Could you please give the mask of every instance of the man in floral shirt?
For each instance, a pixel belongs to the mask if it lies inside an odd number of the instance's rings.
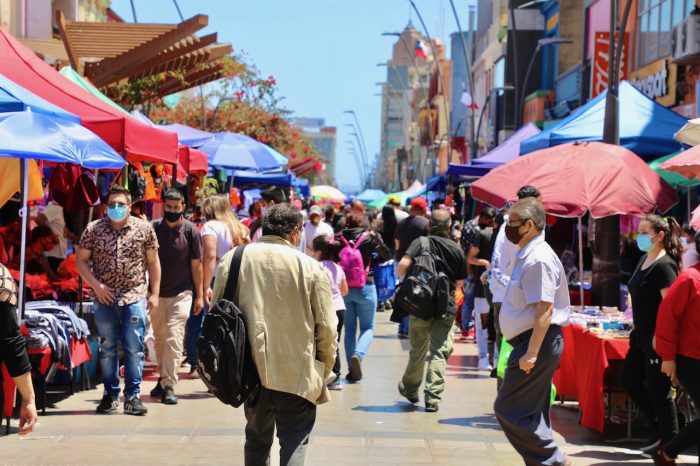
[[[107,203],[107,217],[90,223],[82,235],[76,254],[76,264],[79,272],[92,288],[95,295],[95,319],[100,337],[100,364],[105,388],[103,397],[97,408],[97,413],[107,414],[118,410],[120,387],[117,342],[122,344],[125,368],[124,414],[143,415],[147,412],[139,397],[144,363],[144,338],[146,314],[146,302],[152,312],[158,305],[161,271],[157,253],[158,243],[152,224],[129,215],[131,200],[130,192],[122,186],[114,186],[109,193]],[[147,289],[150,281],[150,295]]]

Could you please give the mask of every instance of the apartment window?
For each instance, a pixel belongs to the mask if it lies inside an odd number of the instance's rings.
[[[639,7],[637,37],[637,69],[661,58],[671,55],[671,34],[673,26],[681,22],[695,7],[695,0],[639,0]]]

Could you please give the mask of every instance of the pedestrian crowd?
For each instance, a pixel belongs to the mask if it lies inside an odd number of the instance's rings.
[[[211,195],[201,203],[202,225],[187,219],[185,197],[175,188],[165,194],[163,218],[151,222],[133,209],[129,190],[115,185],[108,193],[105,217],[90,223],[80,237],[46,219],[33,232],[27,255],[29,266],[50,272],[55,258],[65,255],[65,237],[76,242],[76,269],[93,290],[95,320],[100,339],[99,361],[105,390],[95,412],[105,415],[119,410],[122,391],[124,414],[145,415],[148,409],[141,400],[143,370],[147,358],[157,363],[158,382],[148,394],[166,405],[176,405],[179,374],[184,365],[193,378],[197,369],[197,341],[208,309],[223,298],[234,302],[244,315],[247,340],[261,386],[245,403],[246,430],[245,461],[249,465],[267,464],[276,428],[284,466],[303,464],[318,405],[330,400],[330,392],[363,381],[363,368],[370,353],[377,312],[389,312],[398,326],[397,336],[411,345],[398,393],[412,404],[423,400],[426,412],[438,412],[444,391],[447,361],[452,353],[455,331],[464,339],[474,338],[478,349],[478,369],[497,379],[494,412],[505,434],[526,464],[571,465],[553,438],[550,415],[550,389],[564,346],[562,327],[569,324],[569,270],[545,239],[547,219],[538,188],[526,185],[517,192],[518,201],[500,212],[484,206],[474,218],[461,223],[449,200],[435,203],[430,210],[425,197],[412,198],[406,212],[394,196],[380,212],[370,211],[358,200],[347,207],[291,204],[284,188],[266,188],[241,222],[226,196]],[[650,215],[640,221],[636,245],[643,254],[628,280],[634,325],[620,383],[648,421],[651,438],[641,447],[659,464],[675,464],[674,458],[698,440],[700,421],[679,424],[671,386],[682,385],[690,397],[700,401],[700,287],[700,236],[689,227],[682,229],[674,219]],[[17,289],[5,266],[0,266],[0,360],[5,362],[22,395],[20,434],[30,432],[37,419],[29,365],[16,319]],[[502,378],[495,370],[503,341],[513,347]],[[236,288],[227,290],[235,252],[241,245]]]

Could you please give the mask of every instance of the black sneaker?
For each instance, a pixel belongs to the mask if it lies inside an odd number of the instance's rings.
[[[362,373],[361,363],[361,359],[359,355],[356,354],[352,356],[351,361],[350,376],[356,381],[361,380],[363,376]]]
[[[417,396],[410,396],[408,395],[402,382],[399,382],[398,386],[398,390],[401,396],[402,396],[407,399],[410,403],[414,404],[418,402],[420,398],[416,395]]]
[[[117,410],[119,406],[119,401],[114,399],[109,395],[104,395],[96,409],[96,414],[108,414],[113,412]]]
[[[177,404],[178,400],[176,395],[175,395],[173,387],[169,386],[165,386],[162,392],[161,399],[161,403],[168,405],[173,405]]]
[[[147,412],[147,408],[143,404],[138,396],[135,396],[130,399],[125,401],[124,406],[124,413],[134,415],[145,415]]]
[[[150,396],[154,398],[158,398],[162,397],[163,392],[163,388],[162,388],[160,383],[162,379],[159,377],[156,385],[150,392]]]
[[[425,410],[426,412],[435,413],[433,412],[438,412],[438,404],[434,403],[426,403]]]

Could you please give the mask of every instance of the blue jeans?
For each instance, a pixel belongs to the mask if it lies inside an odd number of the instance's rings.
[[[195,367],[197,363],[197,340],[200,335],[205,314],[205,309],[198,315],[194,315],[194,309],[191,309],[189,317],[186,322],[185,333],[185,350],[187,355],[186,359],[188,364],[192,367]]]
[[[474,287],[475,276],[471,275],[467,277],[464,283],[464,291],[465,297],[461,316],[462,320],[461,325],[462,330],[466,332],[473,325],[473,314],[475,298]]]
[[[125,384],[124,393],[126,400],[139,395],[144,365],[144,340],[146,313],[145,315],[146,301],[142,300],[135,303],[121,306],[116,304],[108,306],[95,301],[94,308],[94,315],[100,339],[100,364],[104,386],[104,395],[109,394],[113,399],[117,399],[120,392],[119,359],[117,352],[118,342],[122,345],[125,370]]]
[[[350,361],[353,355],[358,355],[362,360],[365,356],[373,339],[376,313],[377,297],[375,285],[371,284],[360,288],[350,288],[348,294],[343,298],[346,306],[345,317],[345,335],[344,339],[347,362],[350,368]],[[358,320],[359,322],[359,339],[357,335]]]
[[[409,333],[409,315],[405,315],[407,316],[404,316],[399,324],[398,333],[400,335],[408,335]]]

